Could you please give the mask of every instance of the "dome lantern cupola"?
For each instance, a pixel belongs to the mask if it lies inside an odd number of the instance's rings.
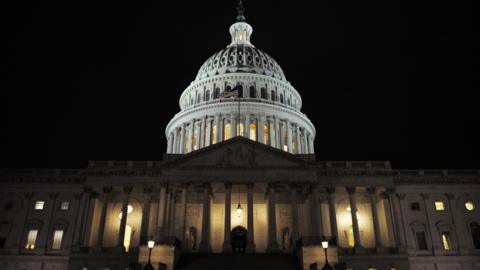
[[[230,45],[234,45],[238,44],[254,46],[250,43],[250,37],[253,31],[253,29],[247,22],[246,24],[246,19],[244,15],[244,11],[245,11],[242,1],[240,0],[239,4],[237,8],[238,14],[237,18],[237,22],[232,25],[229,30],[232,37],[232,41]]]

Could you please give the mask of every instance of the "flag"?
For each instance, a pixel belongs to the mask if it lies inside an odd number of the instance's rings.
[[[239,97],[239,85],[236,86],[232,89],[229,91],[224,91],[224,92],[220,94],[220,98],[226,98],[235,97]]]

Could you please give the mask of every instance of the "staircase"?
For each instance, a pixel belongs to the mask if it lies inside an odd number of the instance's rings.
[[[175,268],[178,270],[267,270],[271,269],[280,270],[297,270],[301,269],[296,256],[291,254],[224,254],[192,254],[184,253],[181,257],[177,267]]]

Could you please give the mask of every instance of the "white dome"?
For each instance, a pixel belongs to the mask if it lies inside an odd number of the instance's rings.
[[[287,81],[281,68],[274,59],[251,44],[250,39],[253,29],[245,20],[243,13],[243,7],[240,3],[238,20],[230,27],[231,43],[224,49],[211,56],[201,67],[194,81],[183,91],[179,102],[181,111],[175,115],[166,128],[166,135],[168,143],[167,153],[176,154],[184,154],[238,136],[242,136],[294,154],[314,154],[313,143],[315,136],[315,128],[307,116],[300,111],[302,103],[301,97],[292,85]]]

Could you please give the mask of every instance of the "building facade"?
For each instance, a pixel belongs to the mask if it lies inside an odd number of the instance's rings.
[[[395,170],[385,161],[317,161],[314,154],[315,127],[301,111],[302,100],[275,60],[252,45],[250,38],[252,27],[246,22],[240,5],[237,21],[230,28],[232,42],[224,49],[210,57],[202,66],[195,79],[180,97],[180,110],[166,127],[167,151],[162,161],[91,161],[85,169],[54,169],[26,170],[4,169],[0,171],[0,270],[131,269],[145,264],[148,256],[147,241],[153,239],[157,243],[152,252],[152,263],[156,269],[163,267],[173,269],[184,254],[247,252],[294,254],[299,260],[299,269],[308,269],[312,263],[324,264],[324,254],[319,242],[329,240],[328,259],[332,265],[341,265],[349,269],[480,270],[480,170]]]

